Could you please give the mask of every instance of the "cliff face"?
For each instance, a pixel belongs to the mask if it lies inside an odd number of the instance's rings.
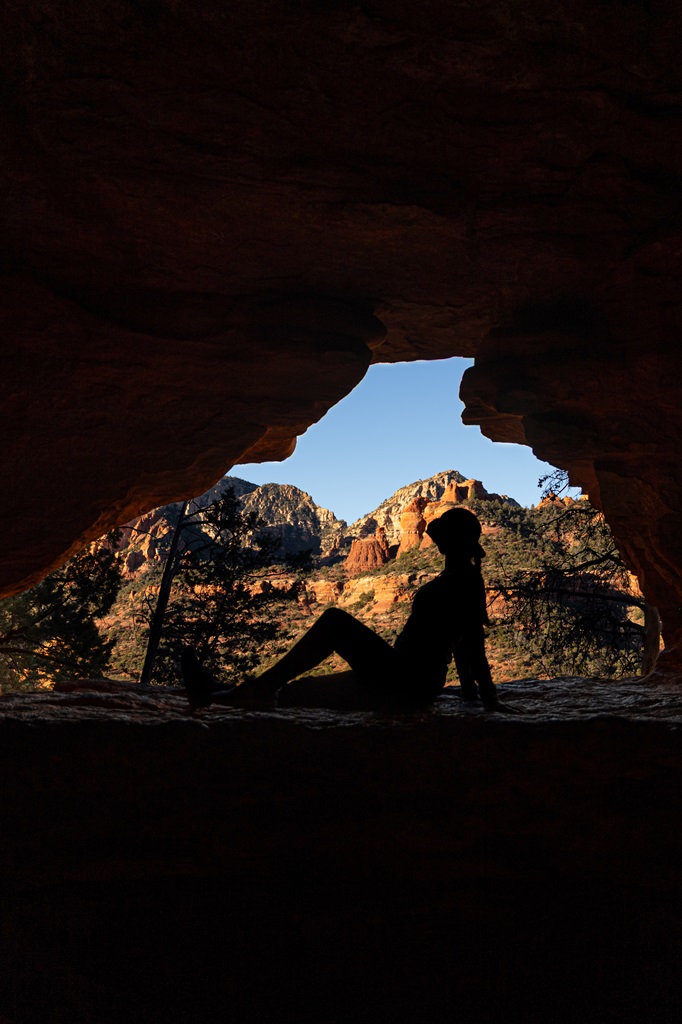
[[[462,478],[450,480],[439,498],[431,500],[425,497],[418,497],[405,508],[400,517],[400,540],[398,556],[416,547],[428,547],[433,543],[426,532],[428,523],[441,515],[450,508],[462,503],[475,500],[490,500],[499,501],[516,506],[518,503],[508,497],[495,494],[489,494],[481,482],[475,479],[465,480]]]
[[[121,527],[118,547],[127,573],[133,573],[148,562],[162,560],[168,552],[172,537],[180,516],[181,503],[175,503],[155,509]],[[221,498],[228,491],[232,491],[238,497],[243,497],[255,489],[255,485],[236,477],[225,477],[206,492],[192,500],[189,511],[198,510]]]
[[[299,434],[360,381],[370,361],[476,355],[463,387],[468,417],[494,439],[519,441],[570,473],[606,513],[649,600],[661,609],[669,647],[682,643],[682,495],[678,468],[682,425],[679,201],[682,81],[678,50],[682,9],[664,0],[647,3],[538,0],[478,4],[379,0],[371,5],[231,2],[168,0],[132,5],[38,1],[12,5],[3,21],[3,185],[0,326],[8,356],[3,368],[4,506],[39,486],[41,497],[6,524],[0,579],[4,591],[20,588],[108,527],[213,484],[233,463],[286,456]]]
[[[295,486],[283,484],[266,484],[252,490],[243,500],[244,512],[256,512],[267,526],[267,531],[281,538],[283,550],[290,553],[309,550],[316,554],[326,554],[338,547],[344,541],[346,526],[345,521],[337,519],[331,511],[317,506],[309,495]]]
[[[416,499],[407,506],[400,518],[400,544],[398,550],[398,555],[420,545],[424,532],[425,524],[424,511],[429,503],[428,499],[421,497]]]
[[[401,517],[409,505],[416,500],[435,501],[440,500],[450,483],[462,483],[465,479],[458,471],[449,470],[435,475],[424,480],[420,480],[400,488],[371,512],[359,518],[348,529],[352,535],[360,538],[372,535],[378,527],[384,530],[389,545],[400,544],[403,529],[401,522]]]
[[[345,540],[346,523],[337,519],[331,511],[317,506],[309,495],[293,485],[269,484],[258,486],[234,476],[226,476],[212,488],[192,501],[189,509],[201,509],[230,491],[241,498],[241,506],[245,514],[255,513],[264,524],[259,533],[270,533],[280,539],[283,553],[310,551],[314,554],[326,554],[337,549]],[[177,523],[181,505],[173,504],[155,510],[133,521],[122,529],[119,546],[127,573],[134,573],[147,562],[164,558],[169,546],[171,535]]]

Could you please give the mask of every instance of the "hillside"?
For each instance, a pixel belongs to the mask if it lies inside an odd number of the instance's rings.
[[[423,509],[426,515],[438,514],[438,509],[476,496],[485,501],[517,504],[488,494],[481,481],[467,480],[461,474],[451,469],[403,487],[349,527],[332,512],[317,505],[307,493],[292,485],[270,484],[259,486],[237,477],[226,476],[216,486],[190,503],[189,511],[200,510],[231,490],[240,498],[244,514],[256,513],[262,525],[257,534],[269,533],[281,540],[280,554],[311,553],[314,567],[307,575],[297,604],[283,601],[272,612],[280,617],[279,642],[263,652],[266,657],[274,654],[307,626],[309,618],[322,606],[332,603],[368,614],[380,612],[387,620],[378,624],[387,634],[402,624],[415,583],[438,571],[427,557],[424,569],[401,580],[402,557],[396,561],[396,555],[428,543],[424,530]],[[140,620],[141,609],[154,604],[162,569],[182,506],[178,503],[152,511],[123,528],[119,548],[125,575],[121,594],[105,623],[107,634],[116,641],[112,662],[114,670],[135,676],[143,647],[144,628]],[[371,601],[363,588],[362,573],[389,563],[398,567],[394,575],[372,585],[374,596]],[[285,592],[295,581],[284,572],[273,585]]]
[[[391,640],[403,627],[415,590],[440,572],[444,561],[424,530],[429,521],[454,505],[463,503],[475,510],[483,527],[484,569],[491,621],[488,644],[494,675],[500,681],[531,675],[571,674],[577,659],[592,674],[636,671],[641,643],[641,595],[629,574],[618,576],[610,553],[601,577],[598,569],[569,578],[567,594],[551,612],[554,634],[564,638],[551,656],[517,616],[527,613],[508,603],[508,594],[523,576],[532,578],[550,563],[559,571],[587,543],[592,561],[594,550],[613,543],[603,521],[583,502],[574,506],[592,514],[577,517],[561,539],[558,531],[574,503],[569,499],[551,499],[534,509],[521,508],[513,499],[487,493],[482,483],[450,470],[402,487],[375,509],[348,527],[331,512],[316,505],[310,496],[292,485],[267,484],[260,487],[230,476],[196,502],[201,507],[232,487],[241,496],[244,512],[257,512],[269,532],[281,537],[286,552],[312,551],[312,567],[301,575],[282,568],[274,579],[253,581],[254,593],[270,593],[270,615],[277,626],[276,639],[263,645],[261,663],[265,666],[303,632],[323,609],[333,604],[350,612]],[[170,535],[178,516],[178,505],[150,513],[125,529],[120,551],[126,566],[126,584],[105,626],[116,642],[112,669],[135,677],[140,650],[139,610],[143,601],[153,601]],[[597,609],[605,621],[600,639],[586,642],[580,637],[585,595],[594,592]],[[337,671],[343,663],[332,658],[323,671]],[[616,629],[616,640],[606,640],[609,629]],[[621,617],[609,625],[614,607]]]
[[[425,479],[416,481],[399,489],[381,503],[377,508],[361,517],[351,525],[348,532],[352,537],[361,539],[374,533],[378,528],[384,530],[389,545],[399,544],[401,539],[401,517],[409,505],[420,498],[430,502],[440,501],[448,488],[458,484],[461,488],[460,501],[469,500],[473,497],[502,501],[518,508],[518,503],[513,499],[495,494],[489,494],[479,480],[468,480],[460,473],[454,470],[447,470]]]
[[[344,546],[347,529],[345,521],[337,519],[334,513],[317,505],[307,493],[292,485],[269,483],[252,489],[243,496],[242,507],[246,513],[255,512],[266,526],[265,531],[279,537],[284,552],[293,553],[308,550],[315,555],[327,555]],[[233,478],[225,477],[223,482],[227,487]]]
[[[231,490],[241,499],[244,512],[257,514],[263,525],[261,532],[269,533],[281,539],[283,553],[290,554],[309,551],[315,556],[337,560],[347,555],[353,540],[366,538],[384,528],[388,545],[398,545],[401,537],[401,516],[417,497],[429,502],[439,502],[448,489],[461,491],[456,500],[468,500],[473,497],[503,501],[516,507],[514,500],[489,494],[480,481],[467,480],[457,471],[449,470],[402,487],[374,509],[349,526],[331,511],[316,504],[311,496],[293,485],[270,483],[259,486],[235,476],[226,476],[212,488],[192,501],[189,509],[201,509]],[[128,576],[140,572],[148,562],[159,562],[165,555],[180,512],[180,502],[151,511],[123,527],[120,549]]]

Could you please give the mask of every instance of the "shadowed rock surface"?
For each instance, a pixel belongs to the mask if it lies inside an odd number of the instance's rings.
[[[571,474],[604,509],[650,602],[661,610],[672,669],[682,631],[679,453],[682,430],[679,337],[682,72],[678,52],[682,10],[666,0],[459,2],[300,5],[295,0],[119,3],[38,1],[5,12],[0,170],[4,193],[0,327],[9,358],[4,362],[4,436],[6,507],[26,492],[38,497],[6,524],[1,586],[20,587],[109,526],[213,484],[233,462],[286,456],[296,436],[360,381],[369,361],[477,355],[464,384],[468,418],[495,439],[520,441]]]
[[[222,1021],[403,1021],[431,1024],[434,1020],[556,1022],[671,1022],[679,1020],[682,923],[682,831],[680,827],[682,698],[676,687],[570,679],[504,684],[499,691],[509,711],[493,715],[463,706],[450,690],[427,712],[414,715],[283,708],[262,712],[211,709],[189,717],[182,697],[160,691],[16,695],[0,699],[2,926],[0,1011],[17,1024],[106,1024],[169,1020],[177,1024]]]

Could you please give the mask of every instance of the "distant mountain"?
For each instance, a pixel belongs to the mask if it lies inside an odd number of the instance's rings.
[[[440,501],[447,490],[458,492],[455,500],[460,501],[475,497],[501,500],[516,505],[513,499],[488,494],[480,481],[467,480],[457,471],[449,470],[400,488],[377,508],[359,519],[349,527],[329,510],[318,506],[306,492],[292,485],[270,483],[259,486],[235,476],[225,476],[213,487],[193,501],[193,506],[204,507],[231,490],[241,499],[244,512],[256,512],[264,524],[264,531],[280,537],[284,551],[291,554],[306,551],[322,557],[347,552],[352,540],[368,538],[379,528],[384,528],[388,546],[400,543],[400,523],[403,512],[418,497],[434,502]],[[123,528],[120,548],[128,573],[134,573],[146,564],[164,557],[180,512],[181,503],[175,503],[152,511]]]
[[[517,506],[513,499],[487,492],[480,481],[466,479],[458,471],[448,470],[400,488],[376,509],[363,516],[348,527],[345,521],[337,519],[334,513],[317,505],[307,493],[292,485],[270,483],[257,487],[238,481],[240,485],[250,488],[242,500],[245,511],[255,510],[273,533],[280,536],[285,550],[291,552],[310,550],[315,554],[327,555],[348,547],[351,541],[372,536],[378,528],[384,528],[388,545],[398,544],[400,540],[400,519],[405,510],[417,497],[439,502],[449,487],[451,495],[456,484],[458,502],[475,497],[503,501]],[[225,488],[233,478],[226,476],[220,484]]]
[[[259,486],[235,476],[225,476],[213,487],[192,501],[189,508],[202,508],[221,498],[230,490],[241,500],[245,513],[256,512],[265,525],[260,533],[271,533],[281,539],[283,551],[289,554],[310,551],[315,555],[326,555],[343,546],[346,540],[347,524],[342,520],[338,520],[332,512],[317,505],[307,493],[292,485],[270,484]],[[181,503],[177,502],[154,510],[124,526],[119,547],[127,571],[134,574],[147,563],[164,558],[180,514]]]
[[[125,570],[129,574],[135,573],[149,563],[163,560],[167,553],[172,535],[179,519],[182,502],[177,502],[155,509],[132,521],[121,528],[118,550],[122,558]],[[191,506],[201,508],[206,506],[219,499],[231,488],[238,497],[244,496],[257,489],[256,485],[236,477],[222,479],[213,487],[192,501]]]
[[[289,554],[309,550],[316,554],[325,555],[343,545],[347,528],[346,521],[337,519],[334,513],[317,505],[307,493],[292,485],[270,483],[252,489],[245,495],[241,504],[245,512],[256,512],[267,526],[267,531],[281,539],[283,549]],[[230,477],[225,477],[223,482],[229,485]]]

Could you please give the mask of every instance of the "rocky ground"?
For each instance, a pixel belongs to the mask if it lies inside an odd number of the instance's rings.
[[[368,728],[383,714],[321,707],[281,707],[259,710],[213,706],[190,714],[182,688],[150,687],[144,689],[134,684],[93,680],[63,685],[63,692],[49,691],[10,694],[0,698],[0,720],[29,722],[107,720],[147,722],[194,719],[209,727],[214,723],[236,719],[282,718],[309,727],[338,723],[339,716],[350,715],[353,723],[361,721],[357,716],[363,714]],[[675,726],[682,725],[682,688],[675,681],[644,683],[638,679],[612,680],[565,677],[560,679],[527,679],[508,681],[497,686],[502,707],[494,714],[495,720],[525,723],[584,721],[608,717],[631,721],[657,720]],[[425,716],[434,720],[462,720],[491,715],[479,705],[460,702],[458,685],[448,686],[432,707],[418,714],[396,713],[398,721],[405,722]],[[347,673],[339,673],[334,676],[321,676],[318,691],[323,702],[325,686],[334,689],[334,679],[343,680]]]
[[[0,699],[0,868],[2,873],[0,1015],[12,1024],[105,1024],[255,1022],[402,1022],[422,1024],[453,1018],[469,1024],[522,1021],[526,1024],[673,1024],[682,1008],[679,961],[682,950],[682,831],[678,814],[682,789],[682,689],[670,681],[518,680],[499,686],[504,708],[495,714],[460,704],[455,687],[418,715],[292,707],[260,711],[210,708],[190,715],[181,692],[93,688],[11,695]]]

